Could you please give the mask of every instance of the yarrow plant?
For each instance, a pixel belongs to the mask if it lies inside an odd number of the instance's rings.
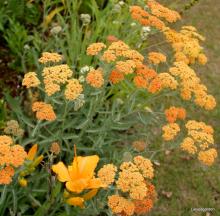
[[[18,105],[16,100],[8,96],[8,101],[15,113],[18,121],[9,121],[4,130],[5,135],[0,136],[0,184],[9,186],[5,187],[8,192],[18,190],[22,200],[25,193],[30,193],[30,199],[34,202],[33,210],[27,209],[28,214],[34,211],[38,215],[72,215],[146,215],[152,210],[158,198],[154,178],[160,178],[155,175],[152,159],[154,155],[150,149],[154,141],[153,135],[160,133],[161,141],[177,144],[181,150],[195,156],[204,165],[212,166],[218,156],[213,137],[214,131],[211,126],[199,121],[188,119],[190,115],[184,105],[166,104],[165,109],[157,111],[158,98],[168,95],[173,95],[180,100],[193,103],[199,107],[211,112],[216,106],[215,98],[211,95],[194,70],[193,65],[197,63],[206,65],[207,59],[200,43],[206,39],[197,32],[196,27],[188,26],[183,26],[180,31],[170,28],[169,24],[181,19],[180,13],[167,8],[154,0],[150,0],[134,5],[120,1],[117,6],[110,4],[107,7],[111,13],[118,14],[116,7],[125,10],[129,18],[129,28],[136,28],[135,37],[139,34],[139,44],[135,45],[126,38],[123,34],[114,36],[106,24],[106,30],[109,34],[104,40],[96,39],[91,42],[87,37],[89,26],[96,22],[94,18],[86,13],[76,18],[85,30],[82,46],[86,48],[85,52],[80,53],[75,65],[66,64],[64,56],[55,52],[43,52],[36,65],[36,70],[25,74],[22,83],[29,93],[37,95],[25,105],[23,109],[13,108],[14,104]],[[157,32],[161,33],[171,46],[174,56],[170,56],[157,50],[147,52],[143,48],[148,35]],[[143,41],[143,26],[148,33]],[[2,209],[0,214],[7,214],[10,210]],[[154,133],[159,126],[160,132]],[[88,66],[81,63],[89,62]],[[17,209],[12,213],[17,214]],[[21,129],[19,123],[23,125]]]

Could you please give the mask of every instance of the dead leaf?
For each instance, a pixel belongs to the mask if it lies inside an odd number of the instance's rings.
[[[160,166],[161,165],[160,162],[156,161],[153,161],[153,164],[157,166]]]
[[[166,150],[165,153],[165,155],[170,155],[171,151],[170,150]]]
[[[171,198],[173,193],[170,191],[164,191],[164,190],[160,193],[163,195],[167,198]]]
[[[188,161],[192,159],[190,156],[182,156],[181,159],[184,160]]]

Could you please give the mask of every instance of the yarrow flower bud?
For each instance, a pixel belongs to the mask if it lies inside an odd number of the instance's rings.
[[[60,33],[62,31],[62,27],[58,25],[56,26],[54,26],[50,31],[50,32],[52,35],[56,35]]]
[[[90,24],[91,20],[91,16],[88,14],[80,14],[80,19],[82,22],[84,26],[86,26]]]
[[[74,111],[78,111],[85,103],[85,101],[84,94],[81,94],[75,99],[74,104]]]
[[[6,126],[4,130],[5,134],[14,135],[12,136],[22,137],[24,133],[24,130],[20,128],[20,127],[17,121],[13,120],[8,121],[6,122]]]
[[[132,143],[132,147],[136,150],[140,152],[145,150],[147,146],[146,142],[142,140],[138,140],[136,141],[135,141]]]
[[[60,152],[61,151],[59,143],[55,142],[54,141],[51,145],[50,150],[50,152],[54,153],[52,154],[58,155]]]

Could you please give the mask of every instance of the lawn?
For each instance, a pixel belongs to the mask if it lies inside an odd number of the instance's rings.
[[[157,182],[159,189],[160,198],[154,212],[150,215],[179,216],[187,216],[220,215],[220,164],[219,160],[213,167],[207,169],[207,168],[202,167],[188,157],[183,155],[180,151],[176,150],[166,155],[164,152],[159,155],[159,160],[160,166],[157,167],[157,172],[160,177]],[[209,85],[210,92],[216,97],[218,105],[214,112],[208,114],[209,116],[199,113],[194,114],[200,119],[208,119],[209,122],[214,124],[216,144],[220,144],[220,110],[219,106],[220,102],[220,93],[219,89],[220,83],[220,35],[219,37],[220,29],[220,2],[217,0],[203,0],[188,11],[183,14],[182,24],[192,25],[197,27],[200,33],[206,37],[206,42],[204,46],[205,52],[207,53],[209,60],[208,64],[199,68],[199,76],[208,87]],[[191,208],[215,208],[215,211],[206,214],[201,212],[195,212],[191,211]],[[172,6],[179,9],[183,7],[183,1],[175,1]],[[164,0],[163,3],[172,2],[174,1],[170,1]],[[164,191],[169,193],[162,195]]]

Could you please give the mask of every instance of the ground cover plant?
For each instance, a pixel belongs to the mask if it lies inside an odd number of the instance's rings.
[[[0,139],[1,149],[1,214],[18,215],[120,215],[145,215],[152,210],[158,199],[156,182],[160,175],[155,175],[152,159],[158,150],[177,148],[189,154],[204,166],[211,166],[218,156],[213,137],[214,130],[212,126],[191,117],[185,108],[202,109],[212,112],[216,105],[215,98],[211,95],[194,70],[194,65],[207,63],[207,59],[201,44],[206,39],[192,26],[182,26],[179,31],[167,26],[181,18],[180,14],[163,6],[154,0],[143,2],[109,2],[102,11],[93,0],[88,8],[92,9],[92,16],[85,14],[77,15],[82,2],[73,2],[67,1],[67,5],[62,6],[58,11],[66,10],[65,18],[57,13],[55,17],[59,24],[60,36],[56,34],[44,51],[36,61],[36,66],[32,72],[25,73],[22,84],[26,88],[27,94],[16,99],[6,92],[5,97],[11,109],[11,120],[6,123]],[[170,57],[158,49],[153,50],[147,40],[148,36],[159,32],[164,36],[174,54]],[[160,146],[154,145],[159,140],[164,140]],[[166,102],[161,105],[160,98],[165,98]],[[50,24],[46,18],[45,25]],[[105,23],[115,24],[110,26]]]

